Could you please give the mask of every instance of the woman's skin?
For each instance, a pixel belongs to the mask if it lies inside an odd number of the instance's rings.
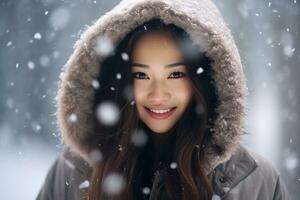
[[[190,79],[187,75],[186,67],[183,62],[183,57],[176,42],[169,33],[164,32],[147,33],[139,39],[133,49],[131,63],[132,61],[132,70],[134,89],[134,93],[135,101],[139,117],[150,129],[156,133],[161,134],[167,133],[175,124],[177,121],[183,114],[192,99],[192,92]],[[176,107],[172,115],[165,119],[156,119],[151,116],[145,107],[160,110]]]

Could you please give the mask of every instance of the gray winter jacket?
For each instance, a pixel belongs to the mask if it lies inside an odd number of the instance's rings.
[[[240,146],[240,139],[244,132],[244,124],[246,112],[246,98],[247,94],[246,79],[243,71],[239,53],[232,36],[219,11],[211,0],[122,0],[118,5],[102,16],[84,32],[74,46],[75,50],[63,68],[57,98],[57,113],[58,124],[61,131],[61,139],[67,150],[61,155],[52,167],[41,190],[37,199],[80,199],[84,198],[86,182],[86,173],[92,164],[90,154],[92,150],[87,142],[95,133],[93,129],[94,125],[91,119],[95,90],[92,84],[95,78],[99,76],[102,61],[108,56],[98,51],[102,44],[107,47],[108,40],[114,47],[134,28],[153,18],[159,18],[167,24],[171,23],[183,29],[187,32],[194,44],[198,45],[200,51],[205,51],[207,56],[213,60],[212,66],[214,83],[217,91],[218,103],[215,109],[217,116],[212,125],[213,134],[210,141],[203,150],[207,162],[204,163],[203,169],[206,175],[214,173],[212,183],[216,195],[223,199],[264,200],[289,199],[287,191],[277,171],[262,157]]]
[[[286,200],[290,199],[286,188],[279,174],[266,159],[255,153],[248,150],[242,146],[239,146],[237,152],[227,161],[218,165],[211,173],[213,173],[212,180],[211,180],[215,193],[213,200],[223,199],[224,200]],[[52,166],[46,178],[45,182],[38,195],[37,200],[82,200],[87,199],[87,173],[90,169],[89,164],[66,149],[59,157]],[[149,200],[154,200],[150,193]],[[153,186],[159,178],[160,177],[156,177]]]

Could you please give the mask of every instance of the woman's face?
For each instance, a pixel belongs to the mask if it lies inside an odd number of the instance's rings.
[[[160,33],[150,33],[143,36],[139,39],[134,47],[131,60],[132,64],[132,71],[134,94],[135,102],[139,117],[152,131],[161,134],[165,133],[173,127],[183,114],[192,99],[191,81],[187,75],[186,67],[183,62],[183,57],[176,43],[169,33]]]

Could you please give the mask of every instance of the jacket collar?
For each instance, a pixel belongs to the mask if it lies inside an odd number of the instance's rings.
[[[89,163],[80,157],[75,153],[74,153],[69,149],[71,148],[65,148],[62,153],[63,156],[65,160],[64,159],[65,164],[81,173],[82,174],[89,174],[92,170],[92,168]]]
[[[257,164],[254,158],[251,156],[246,148],[240,145],[235,152],[228,161],[225,162],[218,165],[213,171],[212,181],[214,190],[215,193],[222,198],[222,197],[238,184],[247,177],[257,168]]]

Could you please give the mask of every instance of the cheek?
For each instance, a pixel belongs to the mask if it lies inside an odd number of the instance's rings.
[[[136,102],[140,102],[143,98],[145,90],[145,86],[144,88],[143,84],[139,83],[134,83],[133,90],[134,97]]]
[[[192,93],[187,91],[188,90],[184,90],[182,91],[177,91],[176,94],[176,100],[177,98],[179,102],[183,105],[187,105],[191,99],[192,97]]]
[[[192,89],[191,84],[189,81],[185,81],[180,83],[172,86],[175,86],[173,87],[174,93],[178,98],[184,100],[184,101],[188,101],[191,98],[192,94]]]

